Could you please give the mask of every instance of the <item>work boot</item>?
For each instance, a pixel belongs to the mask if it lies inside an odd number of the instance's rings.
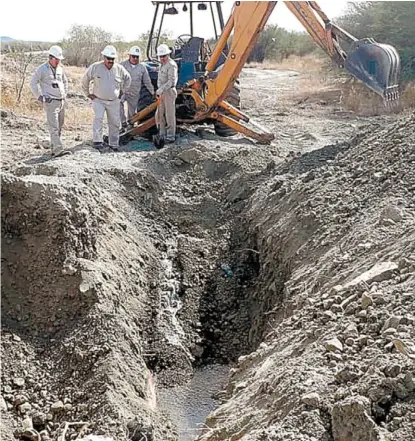
[[[104,144],[101,142],[93,142],[93,147],[99,151],[101,152],[104,148]]]
[[[66,155],[71,153],[67,150],[65,150],[61,147],[57,147],[52,149],[52,157],[58,157]]]
[[[165,144],[173,144],[175,143],[175,139],[171,139],[167,138],[165,141]]]

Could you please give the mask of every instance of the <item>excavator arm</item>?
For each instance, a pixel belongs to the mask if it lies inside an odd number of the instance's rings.
[[[213,120],[219,121],[232,129],[263,143],[269,143],[275,136],[252,122],[249,117],[228,103],[225,98],[237,79],[270,15],[278,2],[268,1],[236,1],[231,13],[206,67],[205,76],[188,81],[179,92],[185,101],[191,102],[194,113],[186,119],[177,118],[179,122],[192,123]],[[286,1],[285,4],[298,19],[318,46],[327,53],[330,58],[340,66],[344,68],[387,101],[394,101],[398,99],[398,79],[400,71],[399,55],[392,46],[380,44],[369,38],[358,40],[341,28],[330,21],[315,1]],[[142,133],[154,124],[154,118],[148,119],[151,112],[158,104],[154,104],[136,114],[132,120],[136,126],[128,133],[134,135]],[[223,53],[228,55],[225,61],[218,70],[216,67]]]
[[[346,68],[350,73],[363,82],[371,89],[388,101],[398,99],[398,79],[400,68],[399,56],[392,46],[377,43],[371,39],[358,40],[341,28],[330,21],[315,1],[285,1],[285,5],[294,14],[310,35],[316,44],[327,53],[330,58],[340,66]],[[264,29],[265,25],[277,2],[247,2],[235,2],[232,12],[207,66],[208,75],[212,71],[225,47],[232,32],[233,36],[230,46],[229,54],[219,74],[213,79],[206,80],[207,90],[205,101],[209,107],[217,106],[223,99],[239,75],[260,33]],[[341,42],[348,44],[348,50],[342,49]]]

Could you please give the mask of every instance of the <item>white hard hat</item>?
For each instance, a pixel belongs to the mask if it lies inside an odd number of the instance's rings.
[[[132,46],[127,54],[136,56],[140,57],[141,56],[141,52],[140,47],[136,46]]]
[[[168,46],[167,44],[160,44],[157,49],[157,56],[162,56],[167,55],[171,53],[171,51]]]
[[[50,47],[48,54],[60,60],[62,60],[64,59],[61,46],[54,45]]]
[[[116,58],[117,56],[116,48],[112,45],[107,45],[101,53],[103,55],[106,57],[112,58]]]

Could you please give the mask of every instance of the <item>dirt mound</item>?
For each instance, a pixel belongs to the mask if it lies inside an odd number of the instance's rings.
[[[241,358],[230,380],[226,404],[213,413],[209,423],[214,428],[201,439],[343,440],[412,439],[415,435],[414,331],[415,243],[415,202],[413,195],[415,184],[415,117],[411,116],[380,129],[363,134],[350,143],[339,146],[337,156],[332,155],[332,147],[317,151],[276,167],[273,177],[254,194],[241,222],[248,226],[247,235],[256,239],[252,246],[258,254],[258,274],[248,295],[261,311],[254,320],[253,329],[263,329],[266,335],[257,352]]]

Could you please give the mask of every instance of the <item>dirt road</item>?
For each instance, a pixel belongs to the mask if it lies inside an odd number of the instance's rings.
[[[177,440],[178,430],[159,404],[154,408],[154,378],[159,389],[185,384],[202,365],[230,365],[229,383],[220,395],[221,406],[208,418],[200,440],[251,440],[358,441],[389,439],[400,441],[414,438],[415,396],[414,370],[415,204],[414,115],[359,117],[340,109],[339,92],[332,88],[314,93],[300,91],[305,79],[292,73],[245,69],[241,77],[243,109],[277,135],[271,146],[260,146],[242,137],[219,139],[208,129],[184,132],[177,145],[158,151],[138,151],[150,147],[144,142],[131,145],[124,152],[101,154],[89,147],[89,130],[64,133],[64,140],[72,155],[52,160],[37,141],[46,135],[41,122],[3,113],[2,118],[3,168],[2,187],[2,320],[3,329],[2,410],[5,439],[56,440],[68,422],[84,421],[87,425],[69,427],[67,440],[87,433],[110,436],[117,440]],[[69,101],[69,105],[88,105],[78,96]],[[191,404],[199,399],[193,395],[186,398]]]

